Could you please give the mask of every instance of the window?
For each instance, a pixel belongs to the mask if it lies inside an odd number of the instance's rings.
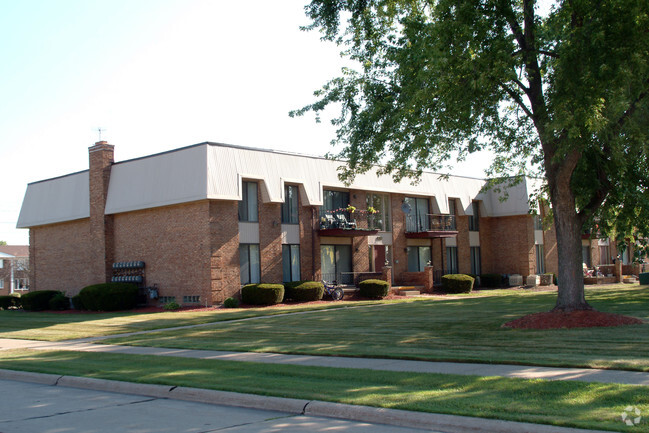
[[[2,259],[0,259],[0,269],[3,268],[4,268],[4,260]]]
[[[543,230],[543,223],[542,219],[540,215],[535,215],[533,216],[534,222],[534,230]]]
[[[175,296],[161,296],[158,298],[158,302],[162,304],[166,304],[171,302],[175,302],[176,299]]]
[[[258,185],[254,182],[242,182],[242,199],[239,203],[239,208],[238,212],[239,216],[239,221],[248,222],[258,222],[258,206],[257,193]]]
[[[328,281],[334,281],[343,284],[353,283],[352,266],[352,254],[350,245],[321,245],[321,263],[322,279]]]
[[[472,202],[472,207],[473,215],[469,215],[469,230],[472,231],[479,231],[479,220],[480,216],[479,207],[479,203],[475,201]]]
[[[586,245],[582,246],[582,261],[589,269],[591,266],[591,262],[590,247]]]
[[[539,274],[543,274],[545,273],[544,252],[544,246],[540,244],[536,244],[538,245],[535,245],[536,259],[536,273]]]
[[[349,192],[340,191],[324,190],[324,210],[328,211],[332,211],[338,209],[346,209],[350,203],[349,198]]]
[[[480,247],[470,247],[471,270],[471,273],[476,276],[481,274],[481,266]]]
[[[200,296],[198,295],[184,295],[183,298],[183,303],[199,303],[200,301]]]
[[[457,247],[453,246],[451,247],[446,247],[448,268],[447,271],[450,274],[458,274],[458,258]]]
[[[239,248],[240,252],[240,279],[242,285],[260,282],[260,253],[258,244],[240,244]]]
[[[4,287],[4,279],[0,278],[0,289],[3,289]]]
[[[285,188],[285,199],[282,205],[282,223],[293,224],[298,224],[298,186],[287,185]]]
[[[368,215],[368,224],[370,229],[377,229],[381,231],[391,231],[390,218],[390,199],[388,195],[384,194],[367,194],[366,203],[368,210],[371,206],[376,212],[376,213]]]
[[[283,282],[300,281],[300,249],[299,245],[282,245],[283,271]]]
[[[407,247],[408,272],[419,272],[423,271],[425,267],[430,265],[432,258],[431,251],[431,247]]]
[[[426,198],[416,198],[406,197],[404,201],[410,208],[410,212],[407,217],[406,231],[411,232],[423,232],[429,230],[430,226],[429,221],[429,200]]]
[[[607,245],[601,245],[599,246],[600,258],[600,265],[612,264],[609,246]]]
[[[450,230],[456,230],[456,218],[455,218],[457,214],[456,205],[455,199],[449,199],[449,214],[453,216],[451,220]]]

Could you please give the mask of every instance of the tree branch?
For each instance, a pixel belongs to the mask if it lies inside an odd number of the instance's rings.
[[[530,110],[524,103],[523,101],[518,94],[511,89],[503,83],[499,83],[500,87],[508,94],[525,113],[531,120],[533,118],[533,114]]]

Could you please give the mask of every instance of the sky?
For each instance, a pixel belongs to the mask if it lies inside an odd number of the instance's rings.
[[[305,0],[238,0],[0,0],[0,186],[0,239],[10,244],[28,244],[28,230],[15,228],[27,183],[88,169],[88,148],[101,138],[115,145],[115,160],[120,161],[208,141],[319,155],[333,150],[329,144],[336,131],[328,122],[316,123],[313,115],[290,119],[288,112],[314,101],[313,92],[338,74],[344,64],[335,45],[321,41],[317,32],[303,32],[298,28],[309,23],[304,13]],[[453,169],[452,174],[481,177],[491,161],[489,154],[474,154]]]

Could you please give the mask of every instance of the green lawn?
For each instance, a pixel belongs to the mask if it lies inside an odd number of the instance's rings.
[[[0,311],[0,338],[9,338],[56,341],[97,336],[101,336],[181,326],[233,320],[252,317],[277,315],[295,312],[355,306],[359,303],[340,302],[336,303],[332,302],[305,307],[298,304],[286,307],[274,308],[237,309],[233,310],[225,309],[210,311],[185,311],[154,313],[115,312],[111,313],[61,313],[26,312],[17,310]],[[376,303],[369,301],[365,304]]]
[[[0,351],[0,368],[148,383],[205,388],[239,392],[326,401],[418,411],[461,415],[585,428],[635,432],[649,432],[649,424],[644,416],[641,424],[627,428],[620,416],[627,406],[636,406],[645,414],[649,412],[649,394],[646,387],[590,383],[512,379],[488,377],[409,373],[267,364],[101,353],[94,353],[16,350],[12,351]]]
[[[155,333],[105,340],[110,343],[177,348],[269,352],[344,356],[523,364],[557,366],[576,366],[649,371],[649,324],[619,327],[547,330],[543,331],[502,329],[501,325],[507,321],[530,313],[550,310],[554,305],[556,294],[515,291],[508,295],[442,300],[428,300],[316,312],[304,315],[270,317],[248,322],[223,323],[203,328]],[[629,315],[649,320],[649,287],[620,285],[613,287],[587,289],[587,300],[600,311]]]

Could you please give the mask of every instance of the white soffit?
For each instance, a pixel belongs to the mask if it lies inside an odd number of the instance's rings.
[[[29,184],[26,191],[17,224],[17,228],[25,228],[85,218],[89,218],[89,176],[87,171]]]
[[[189,202],[207,198],[206,189],[207,178],[206,153],[206,145],[190,147],[133,160],[117,163],[112,166],[106,206],[106,214],[110,214]]]

